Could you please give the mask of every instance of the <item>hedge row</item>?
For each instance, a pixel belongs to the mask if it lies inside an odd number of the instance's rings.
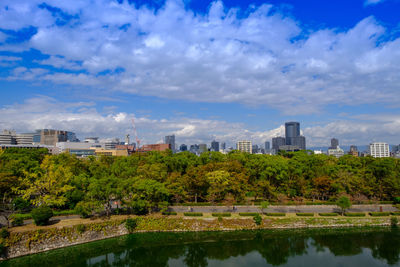
[[[400,212],[391,212],[392,215],[400,216]]]
[[[212,216],[215,217],[231,217],[231,213],[225,212],[221,212],[223,213],[212,213]]]
[[[355,212],[353,213],[345,213],[344,216],[351,217],[365,217],[366,215],[365,213],[357,212],[359,213]]]
[[[370,212],[369,215],[374,217],[383,216],[389,216],[390,214],[390,212]]]
[[[314,215],[314,213],[296,213],[297,216],[309,217],[313,217]]]
[[[286,216],[286,213],[265,213],[266,216]]]
[[[319,213],[319,216],[339,216],[339,214],[337,213]]]
[[[186,212],[185,211],[184,216],[196,217],[200,217],[203,216],[203,213],[197,212]]]
[[[245,212],[243,213],[239,213],[239,216],[254,216],[259,215],[259,213],[249,212]]]
[[[162,215],[177,215],[177,212],[162,212]]]

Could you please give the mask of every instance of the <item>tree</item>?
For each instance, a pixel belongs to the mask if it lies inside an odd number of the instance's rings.
[[[264,201],[260,203],[261,205],[260,206],[262,214],[263,212],[264,214],[264,210],[268,208],[270,204],[269,201]]]
[[[336,205],[340,208],[341,208],[342,212],[342,216],[344,214],[345,210],[351,207],[351,203],[350,199],[346,196],[342,196],[337,200]]]
[[[231,186],[231,181],[230,183],[231,178],[229,173],[227,171],[219,170],[217,171],[210,172],[206,174],[207,181],[209,182],[210,186],[208,190],[208,199],[212,202],[219,202],[225,199],[226,194],[228,193]]]

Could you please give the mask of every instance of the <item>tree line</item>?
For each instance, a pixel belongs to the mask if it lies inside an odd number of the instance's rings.
[[[400,195],[400,160],[392,158],[357,157],[346,155],[338,159],[332,156],[316,155],[306,151],[302,151],[272,156],[243,153],[235,150],[225,155],[218,152],[206,152],[198,156],[188,152],[174,154],[170,151],[135,154],[127,157],[91,157],[80,159],[66,153],[58,155],[49,155],[45,149],[34,150],[26,149],[7,149],[0,151],[0,196],[3,204],[13,202],[22,205],[47,206],[59,209],[80,209],[82,213],[90,213],[95,209],[110,211],[112,201],[121,201],[123,205],[131,207],[138,213],[145,213],[151,208],[159,208],[175,203],[191,202],[232,203],[241,203],[250,199],[283,202],[289,200],[335,200],[342,195],[347,195],[354,201],[379,200],[392,200]]]

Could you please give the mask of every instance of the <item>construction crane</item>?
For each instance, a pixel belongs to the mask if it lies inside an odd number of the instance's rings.
[[[140,147],[140,139],[138,138],[135,122],[133,117],[132,119],[132,123],[134,131],[135,139],[136,137],[136,142],[137,146],[136,151],[138,151]]]

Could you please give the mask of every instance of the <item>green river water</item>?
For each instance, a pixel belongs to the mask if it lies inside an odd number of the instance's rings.
[[[356,267],[383,266],[400,266],[400,230],[388,228],[354,228],[352,229],[293,230],[242,231],[230,232],[165,233],[141,233],[84,244],[19,258],[0,263],[0,267],[11,266],[133,266],[321,266],[325,267],[336,266],[352,266]]]

